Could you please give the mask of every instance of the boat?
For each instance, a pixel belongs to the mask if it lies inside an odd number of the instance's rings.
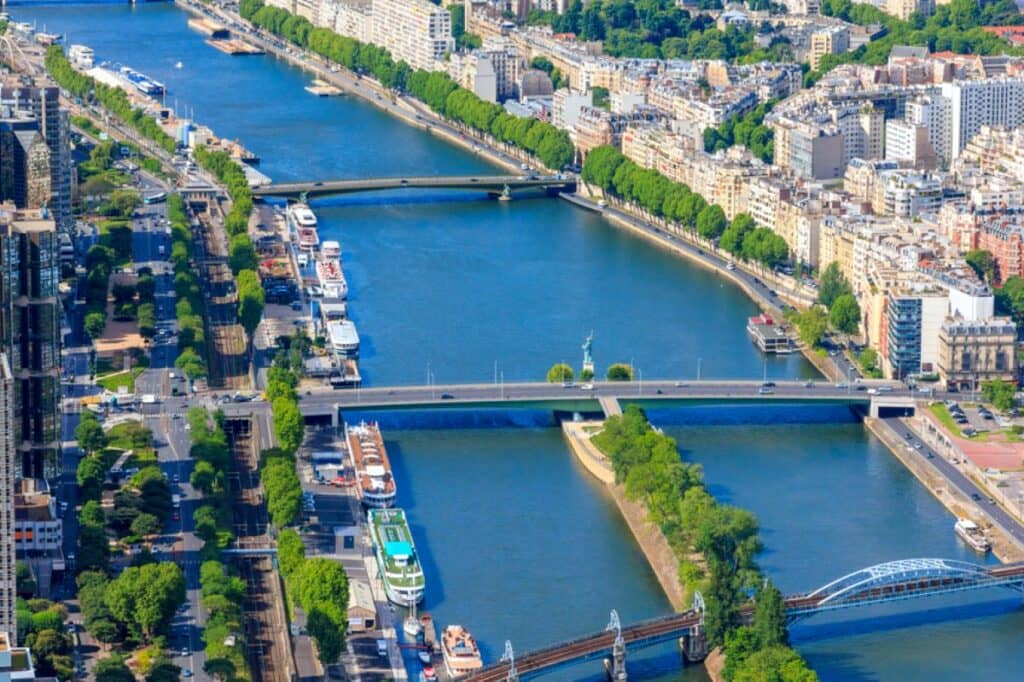
[[[319,284],[324,291],[324,298],[344,300],[348,292],[347,284],[341,266],[340,260],[336,258],[329,258],[325,256],[316,262],[316,271]]]
[[[166,93],[166,86],[162,83],[130,68],[126,66],[120,66],[117,71],[141,92],[147,95],[161,95]]]
[[[328,324],[328,334],[330,338],[331,348],[337,356],[346,357],[358,357],[360,341],[357,330],[354,323],[349,320],[342,320],[337,322],[332,322]]]
[[[308,265],[309,259],[309,255],[304,252],[298,254],[298,265],[300,268],[304,268]]]
[[[79,44],[69,46],[68,58],[74,66],[84,70],[92,68],[95,64],[95,55],[93,49],[87,46]]]
[[[442,650],[445,666],[449,676],[453,678],[468,674],[483,667],[483,664],[477,644],[472,634],[461,625],[448,625],[442,633]]]
[[[409,615],[403,620],[403,630],[406,634],[414,639],[416,639],[420,637],[423,631],[423,629],[416,615],[416,607],[413,603]]]
[[[968,519],[958,519],[954,527],[956,534],[970,547],[975,551],[983,554],[988,552],[991,548],[991,544],[982,531],[974,522]]]
[[[396,496],[396,487],[388,457],[379,428],[375,423],[362,422],[358,425],[351,427],[346,423],[345,430],[345,437],[359,484],[360,497],[366,506],[374,508],[392,507]]]
[[[340,243],[335,240],[324,240],[321,245],[321,253],[326,258],[334,258],[341,259],[341,250]]]
[[[435,671],[433,667],[429,664],[425,664],[420,674],[421,674],[422,679],[428,682],[433,681],[438,679]]]
[[[181,61],[177,61],[175,64],[175,68],[180,70],[181,69],[183,68],[183,64]]]
[[[289,206],[286,212],[287,221],[290,228],[298,237],[299,248],[308,251],[315,251],[319,245],[319,237],[317,231],[318,220],[312,210],[306,204],[299,203]]]
[[[387,596],[390,601],[401,606],[410,606],[422,600],[424,595],[425,581],[405,515],[405,510],[375,508],[368,510],[368,519],[377,563]]]
[[[424,647],[418,650],[418,657],[421,663],[425,664],[430,664],[432,659],[430,653],[428,649]]]

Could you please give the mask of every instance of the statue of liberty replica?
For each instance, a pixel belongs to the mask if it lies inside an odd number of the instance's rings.
[[[582,346],[583,356],[582,372],[588,372],[593,376],[594,368],[594,364],[592,356],[592,349],[594,334],[592,330],[586,338]]]

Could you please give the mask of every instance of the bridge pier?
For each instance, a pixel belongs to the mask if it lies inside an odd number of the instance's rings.
[[[688,634],[679,639],[680,648],[684,658],[687,663],[698,663],[704,660],[708,654],[707,641],[702,625],[696,625],[690,629]]]

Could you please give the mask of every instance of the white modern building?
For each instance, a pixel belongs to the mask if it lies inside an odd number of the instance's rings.
[[[1000,77],[982,80],[959,80],[942,84],[942,96],[949,100],[950,120],[951,157],[956,158],[971,138],[977,134],[983,125],[1000,125],[1013,128],[1024,124],[1024,78]]]
[[[405,61],[414,69],[433,70],[435,61],[442,58],[445,53],[454,51],[455,45],[451,30],[451,16],[448,10],[440,7],[427,0],[373,0],[373,43],[387,49],[395,61]]]

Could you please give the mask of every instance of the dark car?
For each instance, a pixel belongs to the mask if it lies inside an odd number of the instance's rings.
[[[453,395],[449,393],[444,393],[439,397],[443,400],[448,400],[455,399]]]
[[[972,493],[971,495],[971,499],[975,501],[979,501],[981,500],[981,496],[977,493]]]
[[[776,383],[773,381],[767,381],[762,384],[762,386],[768,388],[772,388],[776,387]]]

